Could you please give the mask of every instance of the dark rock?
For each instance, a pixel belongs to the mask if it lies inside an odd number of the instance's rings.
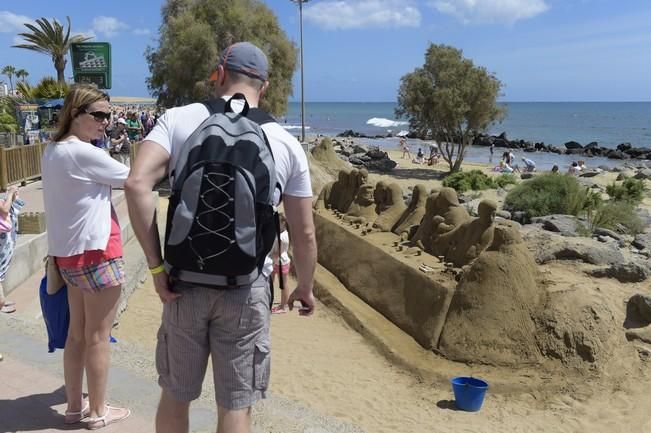
[[[590,271],[589,274],[595,277],[602,278],[606,277],[610,278],[614,278],[623,283],[634,283],[641,282],[647,279],[651,273],[647,267],[636,263],[621,263],[612,265],[606,268],[600,268]]]
[[[532,223],[537,224],[542,224],[542,228],[545,230],[558,233],[564,236],[579,236],[577,224],[579,220],[575,217],[570,215],[564,215],[556,214],[554,215],[550,215],[532,218]]]
[[[377,148],[375,148],[368,151],[367,154],[371,159],[376,160],[388,159],[388,153],[384,152]]]
[[[633,246],[641,250],[651,250],[651,233],[644,233],[636,235],[632,243]]]
[[[610,159],[615,159],[622,160],[627,159],[630,157],[629,156],[621,151],[617,150],[612,150],[611,148],[606,154],[606,156]]]
[[[627,175],[623,173],[619,173],[616,179],[616,181],[622,181],[628,178],[628,176],[625,176]]]
[[[597,142],[593,141],[594,142],[591,142],[584,147],[584,149],[595,149],[599,148],[599,146]]]
[[[365,164],[369,170],[376,170],[382,172],[388,172],[392,170],[397,166],[396,162],[392,160],[387,158],[388,159],[375,159]]]
[[[351,156],[348,160],[351,164],[358,166],[363,166],[365,163],[366,162],[356,157]]]
[[[365,153],[369,151],[368,146],[361,145],[357,144],[352,145],[352,149],[353,153]]]
[[[537,263],[542,264],[555,260],[578,260],[586,263],[603,266],[608,265],[616,265],[624,262],[625,260],[623,255],[615,243],[601,243],[591,238],[571,237],[565,237],[537,228],[533,228],[524,232],[524,240],[536,259]]]
[[[579,148],[570,148],[572,149],[567,149],[565,152],[565,154],[570,155],[580,155],[584,154],[584,153],[583,149]]]
[[[628,300],[626,312],[626,318],[625,327],[642,327],[651,324],[651,296],[639,294],[634,295]]]
[[[526,224],[527,222],[527,216],[526,212],[521,211],[517,211],[512,213],[512,220],[517,222],[521,224]]]
[[[523,173],[519,176],[522,177],[520,178],[524,180],[533,178],[535,176],[534,173]]]
[[[632,148],[632,147],[631,143],[625,142],[627,143],[622,143],[617,146],[617,150],[623,152],[624,152]]]
[[[569,150],[570,149],[583,149],[583,146],[579,143],[575,141],[569,141],[564,144],[565,148]]]
[[[496,216],[509,220],[511,219],[511,213],[507,211],[503,210],[501,210],[496,212]]]
[[[635,174],[634,178],[637,179],[642,179],[651,180],[651,169],[642,169]]]
[[[597,171],[587,171],[580,174],[580,177],[584,177],[588,178],[597,176],[597,175],[601,173]]]
[[[611,230],[603,228],[598,227],[592,232],[596,235],[609,237],[615,240],[619,241],[623,241],[623,237],[615,232]]]

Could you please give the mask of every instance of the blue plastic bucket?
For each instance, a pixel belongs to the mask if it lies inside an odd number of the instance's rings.
[[[461,410],[473,412],[479,411],[483,403],[486,392],[488,388],[488,383],[480,379],[469,377],[456,377],[451,379],[451,382],[455,398],[455,405]]]

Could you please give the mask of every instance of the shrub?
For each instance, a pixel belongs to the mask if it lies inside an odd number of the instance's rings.
[[[611,200],[599,207],[594,213],[592,217],[588,219],[590,232],[594,231],[597,227],[605,228],[634,235],[640,233],[644,230],[644,224],[635,211],[635,205],[630,202],[624,201],[619,201]]]
[[[514,176],[505,174],[495,178],[490,176],[479,170],[473,170],[466,172],[457,172],[445,178],[443,182],[443,186],[453,188],[459,193],[463,193],[469,190],[484,190],[493,188],[502,187],[508,184],[513,184],[517,183]]]
[[[589,199],[587,189],[581,186],[576,177],[549,173],[537,176],[518,185],[509,192],[505,200],[504,208],[512,212],[517,211],[525,212],[528,218],[554,214],[578,215],[585,207],[586,203]],[[595,200],[591,195],[590,200]]]
[[[640,204],[644,198],[644,194],[646,190],[644,180],[629,178],[623,181],[621,185],[614,183],[606,187],[606,191],[613,201],[625,201],[635,205]]]

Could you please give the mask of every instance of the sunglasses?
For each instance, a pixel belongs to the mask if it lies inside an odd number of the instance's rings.
[[[111,112],[96,111],[92,112],[84,111],[84,113],[88,114],[92,116],[93,116],[94,120],[98,122],[101,122],[105,120],[110,121],[111,116]]]

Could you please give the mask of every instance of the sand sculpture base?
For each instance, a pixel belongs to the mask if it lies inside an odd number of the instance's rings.
[[[440,338],[457,282],[450,274],[442,273],[443,266],[435,257],[425,254],[398,252],[394,243],[400,239],[394,233],[374,232],[362,237],[361,230],[338,219],[328,211],[322,211],[314,214],[317,235],[319,263],[335,275],[352,292],[412,337],[422,346],[427,349],[436,349]],[[418,269],[423,263],[435,270],[426,274]]]

